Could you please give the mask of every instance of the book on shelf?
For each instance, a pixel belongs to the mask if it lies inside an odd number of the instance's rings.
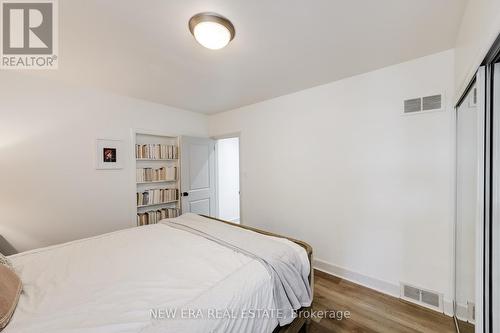
[[[174,145],[156,144],[136,144],[136,158],[139,159],[178,159],[178,147]]]
[[[139,182],[166,181],[173,181],[177,179],[177,166],[167,166],[169,167],[153,168],[136,168],[136,181]]]
[[[143,192],[137,192],[136,195],[137,202],[137,206],[143,206],[157,204],[173,202],[179,199],[179,189],[164,188],[162,189],[150,189]]]
[[[146,212],[137,214],[137,225],[139,226],[151,224],[155,224],[164,219],[177,217],[180,213],[180,209],[176,208],[164,208],[157,210],[153,210]]]

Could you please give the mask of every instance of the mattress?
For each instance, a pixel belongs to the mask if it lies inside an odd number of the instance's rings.
[[[258,261],[199,236],[161,224],[157,224],[124,230],[86,239],[17,254],[9,257],[23,282],[23,289],[18,306],[10,323],[2,332],[7,333],[61,332],[74,333],[153,332],[155,327],[161,327],[162,332],[272,332],[279,322],[265,311],[263,316],[261,310],[274,308],[273,292],[271,278],[266,270]],[[297,244],[287,242],[293,251],[304,251]],[[255,310],[251,315],[233,312],[243,310]]]

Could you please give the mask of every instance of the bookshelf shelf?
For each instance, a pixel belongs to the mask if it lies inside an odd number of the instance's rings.
[[[151,159],[141,158],[137,158],[136,161],[149,161],[147,162],[154,161],[178,161],[178,159]]]
[[[157,223],[162,219],[175,217],[181,214],[180,195],[180,164],[179,137],[154,133],[134,131],[135,139],[136,180],[136,206],[137,226]],[[157,203],[151,204],[143,204],[151,201],[153,202],[161,200],[168,200]]]
[[[147,184],[164,183],[168,183],[177,182],[177,179],[173,179],[175,180],[163,180],[153,181],[137,182],[137,184]]]
[[[158,206],[165,205],[169,204],[178,203],[179,200],[173,200],[175,201],[170,201],[159,203],[154,204],[142,205],[137,206],[137,208],[142,208]]]

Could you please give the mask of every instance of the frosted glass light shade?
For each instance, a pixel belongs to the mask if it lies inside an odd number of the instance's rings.
[[[201,22],[195,26],[193,34],[196,40],[203,46],[207,48],[215,50],[223,48],[229,43],[231,37],[228,29],[222,25],[218,23],[214,22]]]
[[[229,43],[234,37],[235,32],[234,27],[231,22],[218,14],[210,13],[201,13],[192,17],[189,22],[189,27],[192,34],[198,43],[209,49],[216,50],[221,49],[228,45]]]

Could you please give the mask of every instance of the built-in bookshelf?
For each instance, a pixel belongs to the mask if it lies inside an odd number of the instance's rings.
[[[178,137],[140,132],[135,132],[136,181],[136,194],[137,226],[157,223],[162,219],[174,217],[180,215],[180,165],[179,160],[180,154]]]

